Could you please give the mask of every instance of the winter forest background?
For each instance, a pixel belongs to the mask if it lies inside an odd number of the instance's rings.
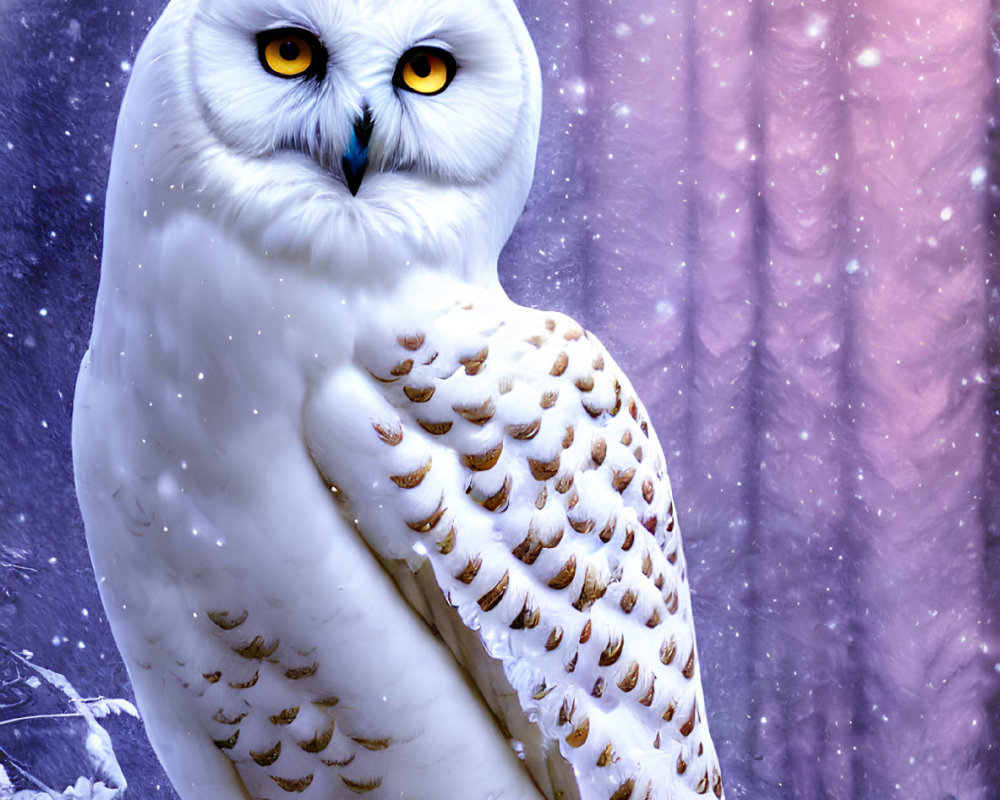
[[[626,369],[651,411],[669,461],[688,556],[708,708],[730,799],[983,800],[1000,797],[1000,271],[997,2],[973,0],[520,0],[545,77],[545,112],[535,188],[500,265],[503,284],[520,303],[568,311],[600,336]],[[69,433],[75,371],[87,344],[99,270],[103,199],[117,110],[137,48],[164,0],[0,0],[0,651],[0,798],[47,787],[74,797],[113,798],[127,778],[127,798],[175,798],[132,713],[127,677],[103,618],[72,484]]]

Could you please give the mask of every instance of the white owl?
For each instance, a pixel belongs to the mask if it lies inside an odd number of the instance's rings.
[[[152,744],[184,800],[243,798],[550,798],[664,800],[723,793],[700,685],[684,560],[661,449],[635,391],[599,342],[566,316],[521,308],[507,298],[497,281],[497,258],[523,206],[532,177],[540,113],[540,70],[526,30],[511,0],[173,0],[140,51],[120,117],[110,175],[102,272],[90,349],[83,361],[75,399],[73,445],[79,498],[107,615],[130,674]]]

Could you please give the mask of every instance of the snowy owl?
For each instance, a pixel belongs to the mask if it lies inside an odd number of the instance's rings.
[[[599,342],[570,318],[512,304],[497,281],[497,257],[525,203],[533,172],[540,117],[540,69],[530,38],[512,0],[173,0],[139,52],[119,120],[109,183],[102,271],[90,349],[83,360],[75,398],[73,442],[77,489],[103,601],[156,753],[184,800],[330,798],[663,800],[724,794],[700,683],[685,565],[662,450],[631,385]]]

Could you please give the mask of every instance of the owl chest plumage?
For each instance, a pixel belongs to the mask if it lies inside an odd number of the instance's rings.
[[[472,796],[534,797],[536,791],[463,679],[453,660],[406,604],[332,498],[309,453],[303,423],[308,393],[323,372],[346,367],[350,343],[340,296],[324,293],[313,278],[295,276],[189,221],[190,230],[164,231],[164,241],[147,244],[147,262],[135,261],[114,291],[113,303],[99,302],[94,335],[78,387],[74,436],[79,493],[91,550],[110,621],[129,668],[154,746],[184,797],[236,797],[227,780],[254,797],[282,796],[287,791],[307,797],[351,796],[356,789],[391,797],[407,786],[411,796],[444,796],[467,787]],[[463,743],[470,762],[445,756]],[[440,722],[423,716],[428,706],[441,709]],[[192,739],[215,754],[193,753]],[[156,277],[175,269],[170,286]]]

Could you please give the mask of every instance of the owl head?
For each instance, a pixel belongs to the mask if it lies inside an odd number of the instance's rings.
[[[287,256],[346,280],[392,280],[419,261],[472,278],[495,275],[496,258],[522,209],[532,178],[540,117],[541,85],[537,56],[512,0],[173,0],[140,50],[118,124],[110,193],[120,191],[123,208],[152,209],[148,225],[176,213],[211,214],[252,247],[269,254]]]

